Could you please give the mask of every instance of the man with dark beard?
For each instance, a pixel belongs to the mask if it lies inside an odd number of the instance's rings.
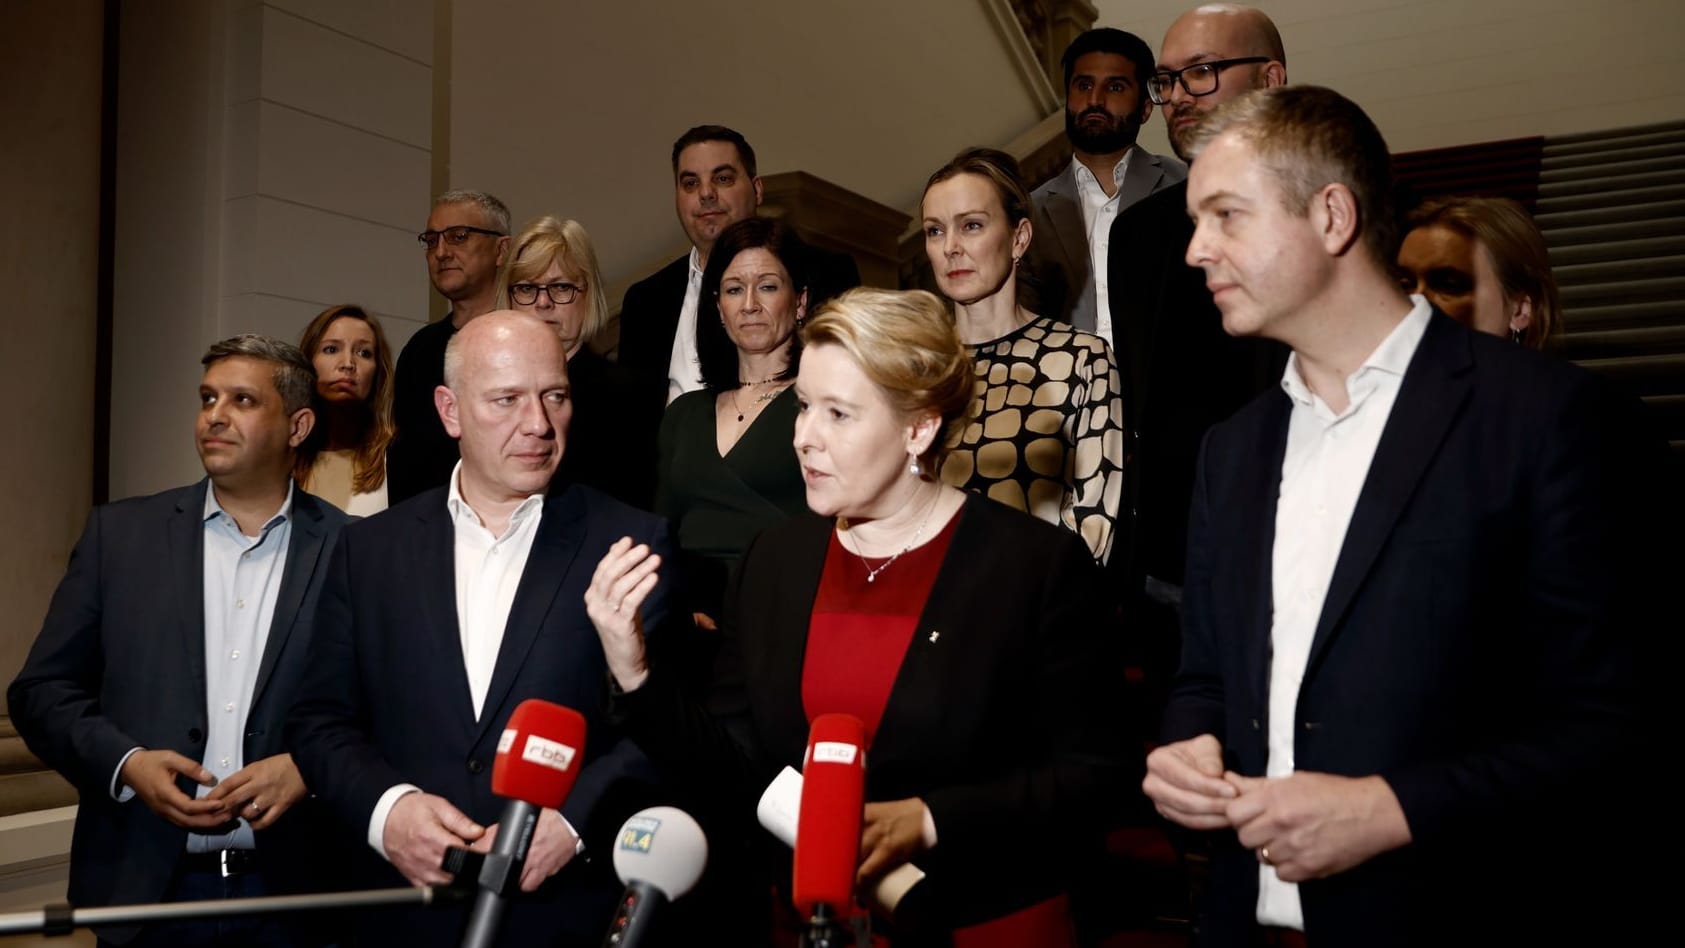
[[[1146,152],[1135,144],[1140,128],[1153,111],[1145,84],[1154,72],[1153,53],[1143,40],[1119,29],[1099,28],[1080,34],[1062,55],[1066,96],[1066,133],[1075,153],[1066,170],[1034,191],[1033,238],[1025,259],[1029,309],[1102,336],[1114,346],[1107,265],[1113,223],[1119,212],[1152,193],[1184,180],[1187,171],[1183,163]]]

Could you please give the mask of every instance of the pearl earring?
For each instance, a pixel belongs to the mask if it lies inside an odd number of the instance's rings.
[[[913,457],[908,468],[909,472],[915,476],[922,476],[923,472],[917,457]]]

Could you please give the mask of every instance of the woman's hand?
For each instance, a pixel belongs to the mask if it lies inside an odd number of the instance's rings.
[[[661,559],[644,544],[634,545],[630,537],[624,537],[614,543],[598,565],[584,596],[587,613],[598,633],[608,667],[623,691],[632,692],[646,680],[648,672],[640,609],[644,600],[658,583]]]
[[[873,881],[910,860],[913,856],[934,846],[934,826],[930,819],[927,807],[921,799],[912,798],[896,801],[865,804],[861,846],[861,862],[856,879],[862,883]]]

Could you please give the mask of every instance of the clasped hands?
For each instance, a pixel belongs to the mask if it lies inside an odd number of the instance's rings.
[[[1161,815],[1182,826],[1198,830],[1235,829],[1241,845],[1258,852],[1260,860],[1274,867],[1281,881],[1296,882],[1338,874],[1412,840],[1399,799],[1380,776],[1348,777],[1302,770],[1280,778],[1246,777],[1224,769],[1221,744],[1209,734],[1159,747],[1149,754],[1143,788]]]
[[[131,754],[121,767],[119,777],[152,811],[178,827],[201,833],[221,831],[235,818],[246,818],[253,830],[266,830],[306,793],[305,785],[290,754],[279,754],[251,763],[219,782],[207,768],[175,751],[142,749]],[[187,795],[175,783],[180,774],[200,785],[215,788],[199,799]]]
[[[491,853],[500,826],[481,827],[443,797],[418,791],[404,794],[391,808],[382,831],[382,841],[387,859],[413,886],[446,885],[453,879],[442,867],[447,848],[456,847],[484,854]],[[541,811],[520,877],[520,890],[534,892],[544,881],[562,869],[577,853],[577,839],[557,810],[546,808]]]

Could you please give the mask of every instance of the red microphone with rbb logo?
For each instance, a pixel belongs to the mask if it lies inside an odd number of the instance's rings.
[[[861,719],[847,714],[824,714],[813,719],[805,761],[794,852],[792,895],[796,908],[806,921],[803,944],[815,946],[844,943],[851,911],[863,821],[866,735]]]
[[[574,785],[583,762],[587,722],[577,711],[545,701],[530,698],[517,706],[500,737],[491,780],[493,793],[508,800],[500,822],[492,853],[484,860],[478,880],[481,890],[472,909],[462,948],[488,948],[494,943],[506,905],[506,898],[517,887],[540,813],[544,808],[559,809]]]

